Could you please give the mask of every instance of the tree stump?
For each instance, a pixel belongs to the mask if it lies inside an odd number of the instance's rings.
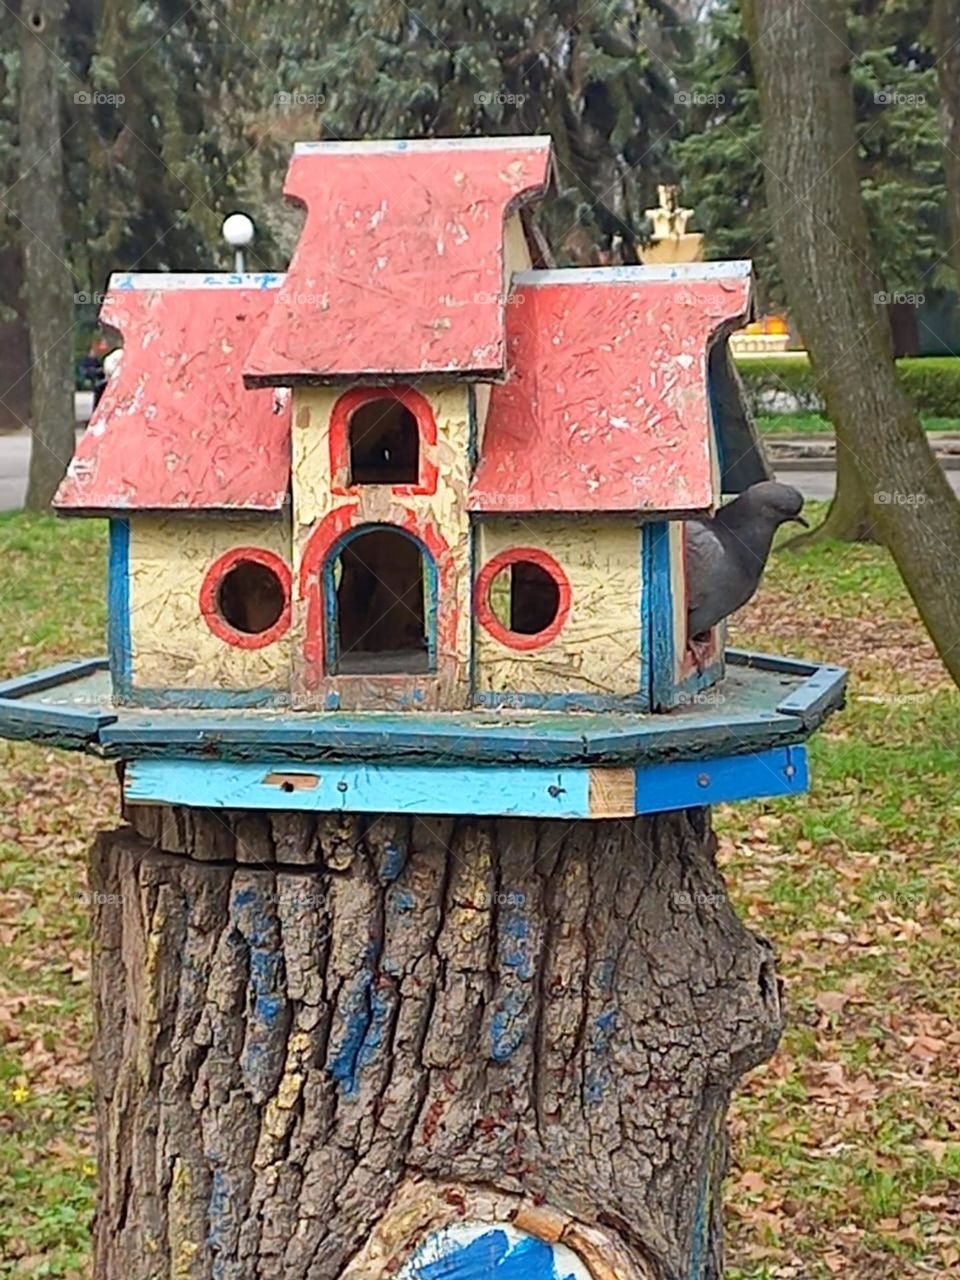
[[[91,856],[96,1017],[94,1064],[100,1179],[95,1245],[97,1280],[376,1280],[390,1276],[584,1276],[596,1280],[704,1280],[722,1275],[721,1181],[726,1162],[725,1113],[738,1079],[773,1053],[781,1030],[781,1007],[771,948],[736,918],[717,869],[707,810],[692,810],[627,821],[566,822],[221,812],[136,806],[127,828],[100,836]],[[416,1252],[431,1235],[464,1223],[503,1225],[499,1239],[545,1242],[571,1264],[551,1270],[419,1270]]]

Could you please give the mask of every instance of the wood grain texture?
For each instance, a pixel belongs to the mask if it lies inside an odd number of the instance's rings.
[[[770,947],[743,928],[729,905],[702,809],[656,819],[585,824],[286,815],[138,809],[129,814],[141,831],[105,834],[93,850],[95,1035],[94,1064],[100,1178],[95,1278],[214,1280],[386,1280],[443,1221],[477,1220],[478,1208],[458,1187],[505,1207],[542,1206],[570,1219],[560,1237],[599,1280],[717,1279],[723,1272],[719,1186],[726,1155],[721,1125],[732,1088],[777,1045],[782,1016]]]
[[[710,508],[718,501],[716,452],[708,387],[707,362],[710,341],[750,312],[750,277],[654,279],[641,268],[585,271],[528,272],[516,278],[507,309],[509,379],[492,390],[480,462],[469,492],[471,509],[486,512],[690,511]]]
[[[123,278],[113,277],[101,313],[101,322],[120,330],[124,343],[123,357],[78,445],[67,475],[56,496],[55,507],[65,511],[205,510],[279,511],[288,496],[290,467],[290,400],[269,390],[249,391],[242,385],[242,369],[249,347],[275,302],[277,289],[237,286],[245,277],[176,276],[180,287],[124,287]]]
[[[273,690],[286,693],[289,685],[290,653],[289,632],[265,647],[256,649],[238,648],[213,633],[204,619],[201,609],[201,591],[207,571],[220,557],[237,547],[257,547],[272,552],[289,564],[291,538],[289,516],[267,516],[251,519],[191,519],[184,516],[156,516],[146,514],[130,517],[129,587],[133,690]]]
[[[504,367],[504,222],[520,204],[544,195],[550,173],[549,139],[516,137],[460,146],[453,139],[427,150],[400,142],[365,151],[322,144],[298,145],[288,171],[283,194],[308,210],[305,224],[290,264],[279,305],[257,338],[245,367],[249,385],[447,374],[460,376],[501,375]]]
[[[635,521],[622,517],[609,520],[488,519],[478,527],[477,576],[494,556],[518,546],[537,547],[558,561],[570,584],[570,610],[565,624],[549,645],[522,652],[501,643],[482,626],[475,626],[475,689],[482,694],[565,694],[622,695],[644,700],[649,696],[642,682],[641,589],[641,530]]]

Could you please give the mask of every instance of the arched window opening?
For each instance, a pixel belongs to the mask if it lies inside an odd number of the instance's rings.
[[[334,564],[333,581],[336,598],[336,674],[420,674],[431,669],[427,628],[424,557],[418,542],[398,531],[378,527],[353,537],[343,548]]]
[[[416,417],[400,400],[389,395],[365,401],[349,417],[350,483],[354,485],[367,484],[395,485],[400,484],[416,484],[419,479],[419,427]]]

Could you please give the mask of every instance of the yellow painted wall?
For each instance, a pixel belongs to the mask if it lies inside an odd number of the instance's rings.
[[[470,629],[469,527],[466,506],[470,454],[469,386],[422,382],[415,389],[431,405],[437,426],[436,446],[421,446],[421,457],[435,461],[438,471],[437,493],[430,495],[394,495],[390,486],[360,485],[346,497],[331,492],[329,429],[332,408],[347,388],[305,387],[293,390],[293,427],[292,431],[294,578],[293,664],[296,670],[307,622],[306,611],[296,592],[302,558],[315,527],[330,511],[347,503],[357,503],[358,522],[402,525],[406,510],[415,512],[418,520],[433,523],[450,548],[455,570],[454,594],[459,604],[459,627],[454,650],[438,654],[439,677],[431,683],[431,676],[417,677],[416,684],[428,692],[419,705],[455,710],[468,705]],[[294,704],[303,707],[324,705],[328,693],[338,693],[342,709],[361,709],[379,704],[374,686],[355,677],[327,676],[317,691],[309,694],[296,673],[294,679]]]
[[[477,690],[483,692],[566,693],[636,695],[641,689],[641,532],[639,524],[623,518],[558,521],[527,518],[485,521],[478,530],[479,543],[476,572],[496,553],[519,546],[532,547],[548,552],[564,568],[571,586],[571,609],[566,624],[554,640],[542,648],[523,652],[505,647],[478,624],[475,635]]]
[[[133,688],[252,690],[263,688],[288,690],[290,665],[289,635],[263,648],[252,650],[236,648],[213,635],[201,614],[199,600],[202,582],[211,564],[233,547],[252,546],[275,552],[290,564],[290,519],[273,516],[238,520],[214,514],[193,516],[133,516],[130,521],[130,597]]]

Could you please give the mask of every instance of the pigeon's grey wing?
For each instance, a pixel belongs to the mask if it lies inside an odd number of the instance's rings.
[[[685,523],[685,551],[687,582],[688,627],[691,635],[695,636],[706,632],[730,612],[725,596],[724,585],[729,572],[728,558],[723,544],[710,524],[696,520],[690,520]]]

